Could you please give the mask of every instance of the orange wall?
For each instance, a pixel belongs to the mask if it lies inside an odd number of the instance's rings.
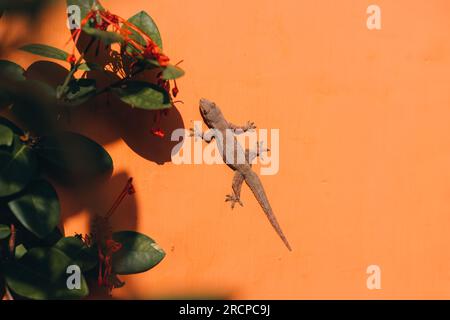
[[[113,181],[88,204],[77,203],[61,188],[67,235],[84,230],[88,211],[105,212],[129,175],[134,177],[137,194],[126,202],[117,213],[116,227],[135,228],[154,237],[167,252],[167,257],[157,268],[145,274],[126,277],[127,286],[113,292],[120,298],[144,298],[198,294],[250,299],[275,298],[450,298],[450,44],[449,21],[450,3],[446,0],[349,0],[345,1],[253,0],[160,0],[106,1],[102,4],[125,18],[144,8],[157,20],[165,45],[165,51],[175,62],[182,59],[187,75],[179,82],[183,104],[165,122],[168,126],[183,125],[189,129],[191,120],[200,120],[197,106],[200,96],[216,100],[230,120],[239,124],[251,119],[261,128],[279,128],[281,141],[280,170],[277,175],[261,177],[273,207],[294,250],[291,254],[282,245],[245,185],[242,196],[245,206],[231,211],[223,196],[231,191],[232,172],[224,166],[156,164],[154,160],[164,156],[165,144],[149,136],[151,121],[140,114],[114,122],[96,120],[77,125],[78,129],[104,144],[115,161]],[[64,8],[60,6],[47,15],[54,21],[32,36],[33,40],[63,47],[69,35],[67,29],[55,27],[64,25]],[[381,6],[383,30],[370,32],[366,27],[366,7],[373,2]],[[382,290],[369,291],[366,287],[366,267],[371,264],[380,265],[382,272]],[[110,119],[103,100],[97,100],[99,110],[92,117],[101,120]],[[11,56],[27,67],[34,59],[30,55],[18,53]]]

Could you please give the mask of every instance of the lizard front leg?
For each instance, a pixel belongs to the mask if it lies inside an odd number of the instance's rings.
[[[189,131],[190,131],[189,136],[192,137],[199,138],[206,142],[206,143],[210,143],[214,137],[214,134],[210,133],[206,133],[202,132],[200,128],[194,127],[196,128],[190,128]]]
[[[232,185],[233,194],[227,195],[225,200],[226,202],[230,201],[231,203],[231,208],[233,209],[237,201],[242,207],[244,205],[240,199],[240,195],[242,186],[244,180],[244,176],[238,171],[236,170],[234,174]]]
[[[262,153],[270,151],[270,149],[266,147],[264,147],[264,142],[260,141],[256,143],[256,150],[254,149],[250,151],[251,150],[246,149],[245,152],[246,161],[251,165],[254,159],[262,154]]]
[[[253,123],[255,122],[247,121],[246,125],[240,126],[230,123],[229,124],[229,128],[236,134],[242,133],[246,132],[250,130],[256,129],[256,125]]]

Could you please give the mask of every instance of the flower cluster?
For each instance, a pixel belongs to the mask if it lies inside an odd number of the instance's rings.
[[[73,40],[74,46],[71,54],[67,60],[73,67],[77,62],[75,55],[75,50],[84,26],[105,32],[112,32],[118,34],[121,38],[121,54],[130,58],[132,62],[129,64],[132,70],[136,64],[145,61],[156,61],[159,66],[164,68],[168,66],[170,61],[169,57],[163,53],[161,49],[154,40],[137,26],[121,17],[106,10],[102,10],[93,7],[91,10],[81,22],[80,28],[75,30],[69,40]],[[173,82],[173,88],[171,89],[170,81],[162,79],[162,71],[157,76],[157,84],[169,94],[172,105],[183,101],[174,101],[180,91],[174,78]],[[161,138],[165,136],[164,131],[159,127],[160,119],[160,115],[167,115],[167,110],[158,112],[158,116],[155,122],[155,126],[151,130],[152,134]],[[143,39],[137,42],[137,38]]]
[[[161,67],[165,67],[168,66],[170,60],[168,56],[164,54],[157,44],[144,32],[139,28],[128,21],[117,15],[105,10],[92,9],[81,22],[81,28],[77,29],[72,35],[71,38],[74,42],[74,47],[71,55],[68,59],[71,63],[74,59],[74,54],[76,45],[80,37],[83,28],[87,26],[102,31],[106,31],[110,28],[110,32],[118,33],[123,39],[122,48],[129,46],[131,46],[134,50],[130,52],[126,50],[122,50],[122,52],[136,59],[151,60],[156,60]],[[132,38],[133,31],[143,39],[145,43],[143,44]]]
[[[127,182],[124,188],[105,216],[95,216],[92,225],[92,234],[83,236],[79,234],[75,235],[83,241],[86,246],[89,247],[96,245],[98,257],[98,278],[97,282],[100,287],[107,287],[109,294],[115,288],[121,287],[125,284],[113,273],[112,266],[113,254],[122,249],[122,244],[116,241],[112,237],[112,231],[110,225],[109,220],[126,196],[134,194],[135,190],[132,181],[131,177]]]

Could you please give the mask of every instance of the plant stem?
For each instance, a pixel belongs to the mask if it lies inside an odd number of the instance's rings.
[[[12,223],[10,228],[11,232],[9,242],[9,248],[10,256],[13,257],[14,257],[15,249],[16,235],[16,231],[14,223],[13,225]]]
[[[113,87],[117,86],[137,75],[145,70],[146,69],[141,67],[140,69],[133,73],[129,76],[121,79],[111,84],[100,90],[96,93],[96,97],[97,96],[104,93],[108,91]]]
[[[85,52],[86,54],[96,39],[92,38],[91,39],[89,43],[84,51],[80,56],[76,62],[72,67],[70,71],[66,77],[64,82],[57,92],[56,97],[58,100],[62,98],[67,86],[72,78],[74,74],[77,70],[81,62],[84,58]]]

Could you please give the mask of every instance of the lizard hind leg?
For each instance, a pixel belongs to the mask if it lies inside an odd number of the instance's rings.
[[[226,202],[230,201],[231,203],[231,208],[234,209],[236,202],[243,206],[243,204],[241,200],[240,199],[240,195],[242,186],[244,179],[244,177],[240,172],[236,171],[235,172],[233,179],[232,186],[233,193],[226,196],[225,200]]]
[[[246,161],[247,161],[251,166],[255,158],[259,157],[263,153],[270,151],[270,149],[266,147],[264,147],[264,142],[259,141],[256,145],[255,149],[251,150],[246,149],[245,152]]]

